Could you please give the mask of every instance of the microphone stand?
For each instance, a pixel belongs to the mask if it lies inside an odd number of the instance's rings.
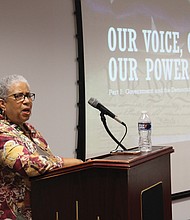
[[[103,112],[100,113],[101,118],[101,122],[102,121],[105,128],[108,133],[113,140],[125,151],[129,151],[121,144],[122,143],[118,141],[113,135],[110,131],[107,125],[105,116]],[[125,126],[126,128],[126,125]]]

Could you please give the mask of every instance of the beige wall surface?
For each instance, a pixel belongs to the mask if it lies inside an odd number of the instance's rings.
[[[76,143],[76,124],[77,110],[76,106],[77,98],[76,76],[77,78],[76,53],[75,26],[73,11],[73,1],[67,0],[35,0],[31,1],[19,0],[7,0],[5,1],[0,1],[0,76],[11,74],[22,74],[27,78],[31,86],[31,90],[36,93],[36,99],[34,103],[33,112],[30,122],[38,129],[39,129],[46,138],[54,153],[68,157],[75,156],[74,151]]]

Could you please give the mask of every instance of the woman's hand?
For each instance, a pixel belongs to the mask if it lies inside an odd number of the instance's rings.
[[[83,161],[79,159],[73,158],[62,158],[63,162],[64,162],[64,166],[69,166],[83,163]]]

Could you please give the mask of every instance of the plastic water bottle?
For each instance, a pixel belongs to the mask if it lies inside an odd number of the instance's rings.
[[[147,111],[143,111],[142,110],[141,115],[138,121],[138,125],[139,139],[139,147],[140,151],[144,152],[148,152],[152,150],[151,135],[151,121],[147,113]]]

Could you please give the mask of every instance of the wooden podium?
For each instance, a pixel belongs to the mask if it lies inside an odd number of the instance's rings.
[[[120,153],[104,155],[95,159],[90,160],[82,164],[54,170],[44,175],[30,179],[32,188],[31,195],[31,201],[33,216],[33,220],[172,220],[171,203],[171,184],[170,161],[170,154],[174,151],[172,147],[163,147],[153,147],[153,151],[148,153],[138,153],[136,154]]]

